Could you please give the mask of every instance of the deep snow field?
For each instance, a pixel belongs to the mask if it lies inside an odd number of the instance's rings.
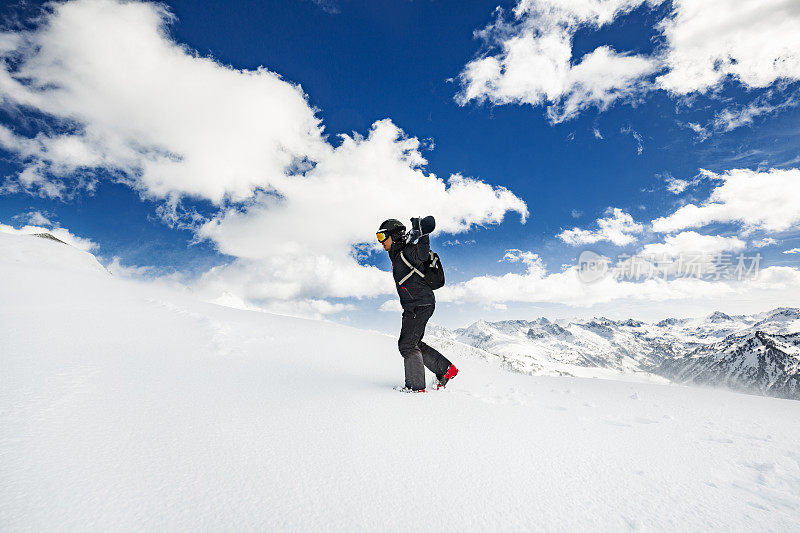
[[[414,395],[398,393],[391,387],[402,384],[403,366],[394,337],[328,323],[232,309],[200,301],[190,293],[110,276],[91,255],[60,243],[29,236],[0,235],[0,530],[440,530],[704,530],[797,531],[800,523],[800,402],[709,389],[598,379],[529,376],[506,372],[479,358],[453,357],[461,372],[445,391]]]

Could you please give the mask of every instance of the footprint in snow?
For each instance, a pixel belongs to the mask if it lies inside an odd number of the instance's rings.
[[[710,442],[712,442],[724,444],[733,444],[734,441],[728,438],[724,437],[721,437],[711,436],[704,439]]]
[[[634,427],[630,424],[622,421],[610,419],[606,419],[602,420],[607,424],[616,426],[621,427],[628,427],[626,428]]]

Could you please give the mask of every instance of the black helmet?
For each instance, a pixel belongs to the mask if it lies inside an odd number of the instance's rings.
[[[406,229],[404,225],[398,219],[388,219],[382,223],[377,231],[378,239],[381,243],[388,237],[392,237],[393,241],[399,241],[404,234]]]

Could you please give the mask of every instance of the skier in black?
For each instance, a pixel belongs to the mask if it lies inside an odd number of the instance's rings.
[[[419,218],[412,218],[412,230],[406,235],[406,227],[397,219],[389,219],[383,222],[377,232],[378,240],[389,254],[392,264],[393,275],[403,311],[402,316],[402,325],[398,343],[399,350],[404,359],[405,375],[405,383],[404,392],[425,392],[425,367],[435,374],[438,382],[436,388],[444,387],[458,372],[457,368],[439,352],[422,341],[426,325],[435,308],[435,299],[433,291],[424,278],[418,273],[424,270],[424,265],[429,255],[429,236],[421,231]]]

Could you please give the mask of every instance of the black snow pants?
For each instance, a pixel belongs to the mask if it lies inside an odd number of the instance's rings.
[[[402,314],[402,325],[398,344],[399,350],[404,359],[405,375],[405,387],[415,390],[425,389],[425,367],[435,374],[438,379],[444,376],[451,363],[439,352],[426,344],[422,340],[427,322],[434,312],[435,305],[431,304],[404,310]]]

